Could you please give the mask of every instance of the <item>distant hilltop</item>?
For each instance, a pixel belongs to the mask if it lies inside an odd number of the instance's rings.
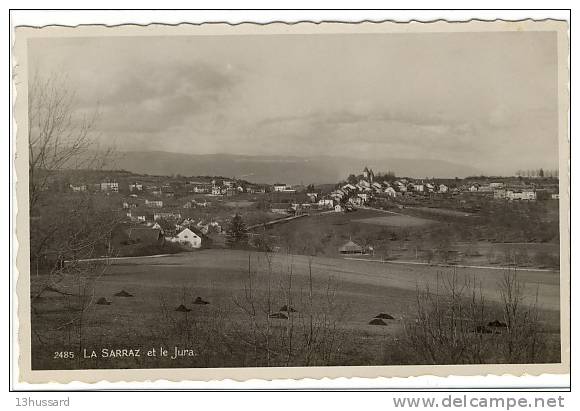
[[[117,152],[114,162],[115,167],[137,173],[153,175],[217,175],[243,179],[261,184],[273,184],[279,181],[283,181],[289,184],[315,184],[334,183],[359,170],[365,165],[380,170],[392,170],[396,175],[421,178],[426,177],[438,177],[442,178],[465,177],[471,175],[479,175],[480,171],[470,166],[439,160],[390,158],[381,160],[367,161],[356,158],[321,156],[307,158],[288,156],[253,156],[226,154],[197,155],[156,151],[128,151],[126,152]]]

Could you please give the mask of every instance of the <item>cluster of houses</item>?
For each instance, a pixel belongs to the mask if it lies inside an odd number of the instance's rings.
[[[367,205],[371,200],[379,197],[395,200],[434,198],[432,196],[453,196],[460,195],[483,196],[496,199],[531,201],[547,199],[558,199],[558,190],[514,184],[507,184],[503,182],[470,183],[462,180],[423,180],[407,178],[377,178],[372,169],[365,167],[362,174],[338,186],[332,192],[324,194],[312,191],[299,192],[284,184],[278,183],[274,185],[272,199],[270,203],[270,211],[280,214],[297,214],[313,210],[324,211],[348,212],[359,206]],[[291,193],[285,198],[284,193]]]
[[[445,184],[439,184],[432,182],[415,181],[410,179],[404,178],[393,180],[386,180],[378,181],[375,177],[373,170],[365,167],[361,176],[355,181],[350,181],[337,188],[327,196],[318,200],[320,206],[329,208],[334,207],[335,211],[348,211],[349,207],[361,206],[366,204],[375,197],[384,197],[394,199],[401,196],[410,195],[414,193],[426,194],[427,193],[447,193],[451,192],[451,188]]]
[[[329,196],[338,212],[341,207],[336,205],[346,205],[359,206],[367,204],[373,198],[379,196],[393,199],[402,196],[416,194],[439,193],[444,194],[454,191],[448,185],[440,183],[419,181],[405,178],[378,181],[375,177],[373,170],[365,167],[362,174],[357,181],[350,181],[335,189]]]
[[[467,183],[462,184],[420,180],[405,178],[376,181],[373,170],[366,167],[356,182],[350,181],[330,193],[328,197],[319,200],[320,205],[330,206],[330,199],[338,211],[343,204],[362,205],[367,203],[374,197],[380,196],[394,199],[398,197],[409,197],[422,198],[429,194],[456,195],[464,193],[468,194],[481,195],[496,199],[530,201],[559,198],[557,188],[530,187],[523,184],[507,184],[503,182]]]
[[[501,182],[490,182],[492,183],[482,184],[476,183],[472,184],[468,187],[468,191],[471,193],[487,194],[497,200],[505,200],[512,201],[516,200],[531,201],[552,199],[557,201],[559,198],[558,188],[554,186],[546,187],[526,186],[528,185],[514,183],[508,184]]]
[[[149,230],[161,230],[156,226],[162,220],[181,222],[163,239],[167,241],[185,242],[194,247],[201,243],[203,236],[211,232],[222,233],[221,225],[215,221],[193,221],[183,217],[191,214],[188,209],[212,207],[212,197],[234,195],[244,193],[261,194],[271,212],[283,215],[293,214],[298,215],[312,212],[347,212],[369,204],[373,199],[381,198],[406,203],[407,199],[420,201],[426,198],[449,197],[457,195],[479,196],[508,201],[532,201],[548,199],[558,199],[557,183],[527,184],[514,178],[497,181],[482,179],[463,180],[455,179],[427,179],[397,178],[393,175],[376,175],[372,169],[365,167],[360,176],[350,176],[347,181],[338,185],[331,191],[316,190],[311,186],[306,190],[286,184],[260,185],[248,183],[242,180],[219,178],[191,180],[181,178],[159,183],[146,176],[143,181],[127,179],[121,184],[124,195],[122,202],[123,211],[130,222],[138,224]],[[120,193],[120,185],[118,181],[109,178],[97,183],[68,184],[68,189],[74,192],[97,191],[107,193]],[[191,193],[200,195],[193,199]]]
[[[115,193],[119,192],[119,183],[115,181],[106,180],[99,183],[96,183],[91,185],[82,183],[74,184],[69,184],[69,187],[72,192],[85,192],[90,190],[94,191],[109,192],[115,192]]]
[[[215,178],[210,181],[196,180],[190,180],[186,181],[182,179],[167,181],[162,183],[154,182],[147,184],[139,181],[125,180],[121,183],[114,179],[106,179],[100,182],[91,184],[83,183],[72,183],[68,184],[69,190],[73,192],[82,192],[89,191],[109,193],[129,192],[133,196],[139,196],[146,193],[159,197],[171,198],[177,196],[191,194],[204,194],[214,196],[232,196],[241,193],[266,193],[268,185],[253,184],[240,180],[219,178]]]
[[[163,215],[153,221],[147,221],[140,225],[131,227],[127,229],[127,235],[130,242],[137,242],[141,243],[161,245],[166,242],[176,243],[191,248],[201,248],[204,242],[210,240],[207,236],[213,233],[222,234],[222,225],[216,221],[211,221],[207,222],[202,220],[196,221],[188,218],[182,219],[176,219],[175,216],[167,216]],[[164,224],[164,228],[160,223],[161,217],[173,223]]]
[[[242,181],[225,179],[213,179],[210,181],[187,181],[185,184],[185,189],[188,193],[201,194],[205,194],[213,196],[232,196],[243,193],[248,193],[252,194],[259,193],[265,193],[266,189],[265,186],[252,185]]]
[[[127,236],[129,241],[133,243],[163,245],[166,241],[178,244],[192,248],[201,248],[203,240],[201,235],[197,233],[189,227],[185,227],[180,230],[173,236],[165,236],[163,230],[158,228],[142,227],[132,227],[127,229]]]

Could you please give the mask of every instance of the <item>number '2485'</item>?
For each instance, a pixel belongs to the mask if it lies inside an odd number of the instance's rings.
[[[72,359],[75,357],[74,352],[70,351],[55,351],[54,354],[53,359]]]

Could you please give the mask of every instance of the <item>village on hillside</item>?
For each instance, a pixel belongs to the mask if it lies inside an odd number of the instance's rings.
[[[120,256],[161,253],[174,244],[173,252],[199,248],[222,247],[226,244],[228,225],[235,215],[242,215],[246,229],[250,232],[269,227],[303,217],[333,213],[350,213],[360,209],[389,210],[433,210],[441,212],[477,213],[490,205],[530,202],[547,202],[559,200],[557,172],[538,170],[525,174],[519,171],[517,177],[423,178],[397,177],[394,172],[377,173],[365,166],[359,175],[351,174],[344,181],[323,185],[255,184],[241,179],[218,177],[153,176],[136,174],[124,171],[67,172],[52,181],[48,189],[68,195],[83,195],[98,198],[100,207],[117,216],[119,224],[113,232],[114,243]],[[349,240],[356,253],[365,253],[368,249]],[[348,253],[342,245],[336,253]]]

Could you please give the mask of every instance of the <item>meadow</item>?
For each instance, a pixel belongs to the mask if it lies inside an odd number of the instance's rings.
[[[388,227],[420,227],[426,225],[435,223],[435,221],[406,215],[397,214],[391,214],[393,215],[373,217],[358,219],[353,220],[354,222],[359,223],[369,224]]]
[[[407,208],[395,212],[368,208],[346,213],[337,213],[313,214],[308,217],[270,227],[262,232],[272,242],[293,253],[302,254],[314,254],[330,257],[336,257],[340,246],[351,239],[360,245],[372,247],[374,256],[382,259],[423,262],[450,263],[469,265],[502,266],[516,264],[522,268],[559,269],[559,244],[555,242],[502,242],[476,237],[470,234],[481,226],[477,216],[451,210],[429,208],[427,213],[421,208]]]
[[[33,369],[71,368],[188,367],[415,364],[419,361],[400,343],[404,335],[405,324],[412,324],[416,315],[417,289],[428,285],[433,288],[453,269],[426,265],[407,265],[324,257],[310,257],[283,253],[273,254],[224,249],[211,249],[154,258],[147,257],[113,261],[92,285],[87,295],[90,300],[79,319],[75,296],[81,288],[78,283],[62,281],[57,292],[47,292],[34,305],[32,347]],[[559,359],[559,273],[555,271],[523,271],[517,274],[525,287],[524,305],[533,303],[537,292],[543,330],[551,344],[549,361]],[[498,288],[504,274],[502,270],[457,268],[458,276],[478,283],[490,308],[488,321],[501,320]],[[104,349],[140,349],[141,357],[83,358],[85,353]],[[177,357],[146,357],[143,353],[152,348],[184,349],[192,355]],[[393,317],[380,326],[368,324],[380,312]],[[33,290],[37,289],[44,279],[42,275],[31,277]],[[63,350],[75,353],[74,359],[60,357],[55,354]],[[287,319],[271,317],[285,306]],[[105,298],[110,304],[94,304],[99,298]],[[123,290],[132,297],[114,296]],[[196,304],[197,299],[209,304]]]

